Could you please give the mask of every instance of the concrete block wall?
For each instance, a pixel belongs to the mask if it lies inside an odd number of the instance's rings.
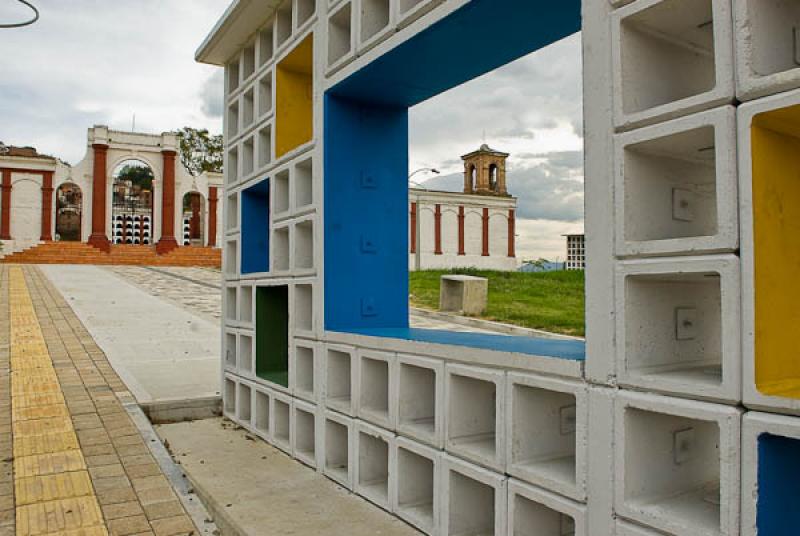
[[[800,373],[791,328],[797,323],[800,288],[790,276],[800,268],[800,252],[791,225],[777,221],[768,193],[773,185],[791,222],[800,219],[800,188],[784,178],[800,157],[800,63],[790,55],[797,44],[798,9],[787,0],[583,0],[587,227],[587,337],[585,362],[325,330],[324,92],[475,0],[286,0],[226,64],[226,179],[223,311],[223,399],[225,416],[317,471],[429,534],[563,535],[606,536],[795,534],[793,506],[800,449]],[[278,66],[310,37],[314,45],[311,139],[279,155]],[[266,286],[287,288],[286,381],[267,379],[258,365],[259,338],[270,321],[258,314],[258,291]],[[263,271],[243,272],[249,248],[246,194],[267,178],[268,217],[260,221],[268,262]],[[775,281],[758,279],[766,268]]]

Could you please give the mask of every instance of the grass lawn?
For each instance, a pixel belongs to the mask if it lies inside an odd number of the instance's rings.
[[[410,304],[414,307],[437,310],[439,301],[440,276],[444,274],[459,274],[486,277],[489,281],[488,310],[481,318],[568,335],[585,336],[584,271],[561,271],[533,273],[485,271],[469,269],[459,270],[410,272]]]

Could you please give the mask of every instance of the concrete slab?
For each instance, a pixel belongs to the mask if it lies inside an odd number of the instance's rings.
[[[419,534],[416,530],[329,480],[313,470],[304,466],[227,421],[218,418],[198,421],[155,426],[156,431],[168,444],[171,451],[225,535],[318,535],[345,534],[349,536],[411,536]]]
[[[111,364],[140,403],[168,400],[201,398],[219,395],[219,378],[220,330],[214,323],[168,301],[151,295],[106,270],[93,266],[60,265],[41,267],[44,273],[61,293],[107,356]]]

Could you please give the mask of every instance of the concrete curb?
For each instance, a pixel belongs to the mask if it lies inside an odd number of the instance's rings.
[[[152,424],[164,424],[203,419],[221,416],[222,412],[222,396],[211,396],[209,397],[153,401],[140,404],[141,409]]]

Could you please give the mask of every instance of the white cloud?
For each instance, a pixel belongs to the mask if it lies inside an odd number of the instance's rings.
[[[516,223],[517,243],[517,257],[521,260],[534,260],[542,258],[552,261],[564,261],[566,256],[566,238],[561,235],[583,233],[583,223],[577,222],[566,222],[546,220],[534,220],[518,219]]]

